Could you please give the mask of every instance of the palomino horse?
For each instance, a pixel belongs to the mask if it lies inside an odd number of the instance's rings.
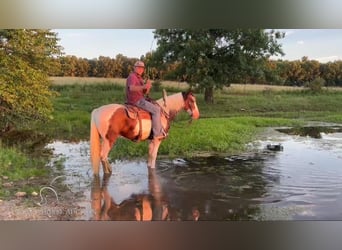
[[[150,139],[152,125],[151,121],[151,117],[149,113],[141,110],[133,116],[125,105],[117,104],[108,104],[93,110],[91,114],[90,145],[92,167],[94,175],[98,175],[99,171],[100,161],[102,164],[104,173],[107,174],[111,173],[111,167],[108,161],[108,155],[112,147],[119,136],[124,137],[133,141],[138,141]],[[162,110],[162,125],[165,131],[168,131],[169,127],[169,122],[173,120],[178,112],[183,109],[189,113],[193,119],[199,119],[199,112],[194,95],[190,92],[182,92],[167,96],[164,90],[164,97],[156,101]],[[147,166],[155,169],[156,159],[161,140],[153,139],[149,141],[148,161]]]

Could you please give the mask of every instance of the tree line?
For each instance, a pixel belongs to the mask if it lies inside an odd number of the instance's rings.
[[[49,73],[50,76],[60,76],[83,77],[93,77],[116,78],[114,77],[122,78],[126,78],[131,71],[135,62],[139,58],[129,58],[119,53],[115,58],[104,56],[100,56],[95,59],[79,58],[75,56],[61,56],[54,59],[55,66]]]
[[[144,60],[147,66],[146,73],[150,79],[155,80],[188,81],[186,73],[182,70],[183,66],[180,62],[175,62],[159,66],[152,63],[153,59],[153,53],[149,53],[139,58],[130,58],[123,55],[119,54],[114,58],[103,56],[93,59],[81,58],[74,56],[67,55],[54,59],[56,67],[48,73],[52,76],[91,77],[118,78],[126,78],[132,70],[135,60]],[[276,85],[299,86],[303,86],[317,78],[321,78],[325,80],[325,86],[337,86],[342,87],[342,61],[338,60],[333,62],[321,63],[316,60],[311,60],[307,57],[304,57],[299,60],[287,61],[289,60],[273,60],[269,59],[264,62],[259,62],[258,68],[251,68],[248,70],[243,70],[231,78],[232,82],[239,83],[264,84]]]

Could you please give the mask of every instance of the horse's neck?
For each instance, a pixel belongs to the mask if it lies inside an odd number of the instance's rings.
[[[184,106],[184,101],[182,93],[177,93],[166,97],[166,106],[165,108],[163,98],[157,100],[157,101],[162,108],[169,114],[174,113],[178,113]]]

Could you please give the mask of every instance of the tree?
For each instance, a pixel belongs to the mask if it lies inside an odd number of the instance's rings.
[[[24,121],[28,119],[43,120],[48,118],[52,111],[51,97],[55,94],[49,88],[50,85],[48,77],[48,73],[56,64],[53,58],[61,54],[61,47],[56,44],[58,40],[55,33],[48,30],[17,30],[0,30],[0,126],[0,131],[4,132],[8,126]]]
[[[276,85],[283,85],[286,79],[284,76],[283,67],[284,69],[284,63],[280,60],[275,61],[273,60],[268,60],[265,66],[264,72],[265,76],[265,80],[267,84]]]
[[[303,70],[305,73],[304,81],[307,82],[311,82],[320,76],[320,64],[318,61],[314,60],[309,60],[308,57],[302,57],[301,63],[302,65]]]
[[[321,65],[320,70],[322,78],[324,78],[329,86],[342,86],[342,61],[333,61],[335,62],[330,62]]]
[[[179,62],[183,64],[186,77],[190,85],[197,85],[204,90],[205,95],[205,99],[207,103],[213,102],[213,92],[215,88],[221,88],[224,86],[229,86],[231,81],[238,79],[242,79],[246,74],[255,75],[257,71],[250,65],[257,65],[260,60],[268,58],[272,55],[283,54],[281,47],[276,40],[284,37],[283,33],[272,31],[267,32],[260,29],[235,30],[215,29],[189,30],[181,29],[161,29],[154,32],[158,46],[154,55],[159,57],[160,62],[164,64],[169,64],[175,62]]]
[[[107,78],[112,77],[113,77],[115,69],[114,62],[112,58],[103,56],[99,56],[98,65],[98,76]]]
[[[301,61],[297,60],[293,61],[285,62],[285,73],[287,77],[287,81],[286,79],[287,84],[297,86],[303,86],[305,82],[305,79],[306,75],[304,69],[303,69]]]
[[[78,58],[77,63],[77,76],[80,77],[87,77],[88,75],[88,74],[90,67],[88,60],[85,58]]]
[[[63,76],[70,76],[74,77],[77,76],[77,70],[78,58],[75,56],[68,56],[64,57],[61,57],[60,59],[62,71],[63,72]]]

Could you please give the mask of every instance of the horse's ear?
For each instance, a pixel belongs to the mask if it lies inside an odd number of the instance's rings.
[[[167,94],[165,89],[163,89],[163,97],[164,107],[168,106],[167,105]]]

